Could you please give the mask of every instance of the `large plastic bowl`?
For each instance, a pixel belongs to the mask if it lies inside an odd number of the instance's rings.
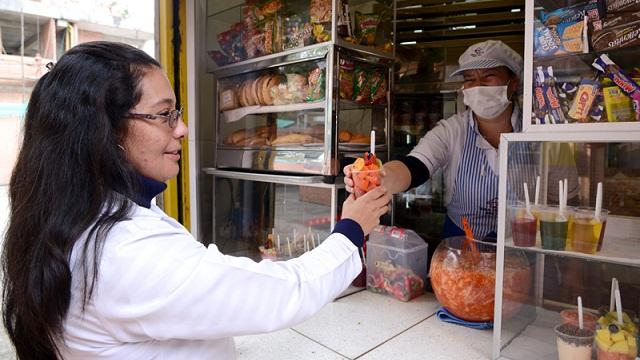
[[[460,251],[466,239],[462,236],[444,239],[435,250],[430,267],[430,278],[434,292],[441,305],[454,315],[464,320],[480,322],[492,321],[494,316],[496,256],[496,244],[472,240],[479,252],[474,255],[470,250]],[[531,286],[531,270],[526,257],[522,251],[509,249],[508,256],[505,256],[505,266],[503,290],[503,318],[509,318],[519,311],[522,304],[527,300]]]

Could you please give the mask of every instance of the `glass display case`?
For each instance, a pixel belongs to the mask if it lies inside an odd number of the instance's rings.
[[[640,28],[639,5],[634,1],[596,0],[584,2],[538,0],[526,2],[527,22],[525,45],[525,69],[524,108],[532,111],[524,113],[524,131],[549,131],[549,126],[564,131],[623,131],[640,129],[640,69],[636,60],[640,54],[640,42],[638,35]]]
[[[344,165],[370,148],[370,130],[376,130],[376,152],[383,161],[387,160],[388,126],[390,113],[389,100],[390,60],[340,47],[326,45],[251,63],[240,64],[235,67],[216,71],[217,86],[216,139],[216,168],[221,169],[240,169],[251,171],[324,175],[330,178],[338,175]]]
[[[505,134],[500,145],[499,218],[493,358],[527,359],[592,359],[634,359],[637,355],[637,328],[640,310],[640,198],[640,132],[569,132]],[[517,301],[522,305],[517,314],[505,312],[514,300],[507,297],[503,284],[509,273],[506,264],[523,254],[527,257],[532,273],[530,291]],[[615,278],[620,296],[621,321],[617,320],[613,283]],[[583,330],[576,330],[578,301],[583,308]]]
[[[385,0],[223,0],[207,0],[207,41],[206,48],[210,58],[208,69],[212,71],[234,64],[297,51],[302,48],[323,44],[334,44],[359,49],[393,58],[393,42],[395,7],[393,1]]]
[[[246,256],[258,261],[262,259],[283,260],[299,256],[317,246],[328,236],[336,221],[340,210],[339,205],[345,200],[343,186],[322,183],[321,177],[300,177],[216,170],[211,168],[204,171],[214,178],[213,184],[216,200],[213,209],[213,232],[216,244],[223,253],[238,256]]]

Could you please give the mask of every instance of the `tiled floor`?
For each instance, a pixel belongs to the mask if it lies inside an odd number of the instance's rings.
[[[419,359],[489,359],[491,355],[492,332],[473,330],[440,322],[433,315],[439,305],[432,294],[427,294],[408,303],[402,303],[390,297],[375,294],[368,291],[362,291],[329,304],[315,316],[307,321],[290,329],[266,335],[236,337],[239,360],[250,360],[260,358],[285,360],[304,359],[354,359],[373,360],[400,359],[404,360]],[[297,348],[298,344],[305,346],[311,342],[309,349]]]

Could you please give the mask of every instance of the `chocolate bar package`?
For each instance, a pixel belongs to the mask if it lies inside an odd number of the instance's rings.
[[[607,15],[615,13],[625,12],[640,11],[640,0],[605,0],[606,7],[606,11]]]
[[[605,74],[608,78],[612,80],[614,84],[620,88],[625,94],[631,98],[636,121],[640,121],[640,85],[632,78],[627,74],[605,54],[603,54],[594,60],[592,65],[598,70]]]
[[[592,24],[593,30],[596,31],[615,27],[635,22],[640,20],[640,11],[636,12],[629,12],[616,14],[612,14],[607,16],[603,19],[597,21],[593,21]]]
[[[640,12],[621,15],[602,22],[602,30],[594,31],[591,37],[591,46],[594,51],[604,51],[617,48],[640,45]]]

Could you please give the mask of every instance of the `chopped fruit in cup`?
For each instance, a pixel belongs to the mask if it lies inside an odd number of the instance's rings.
[[[381,178],[382,162],[373,154],[366,152],[363,158],[357,158],[352,167],[352,176],[354,183],[354,194],[356,198],[361,196],[373,189],[381,185]]]
[[[613,311],[605,314],[598,319],[597,324],[597,329],[608,329],[610,324],[615,324],[623,330],[631,334],[636,335],[638,334],[638,328],[633,322],[626,312],[622,312],[623,324],[620,324],[617,319],[617,312]]]
[[[599,360],[631,360],[635,359],[638,350],[635,335],[623,329],[623,327],[615,321],[604,328],[596,330],[596,336],[597,354]]]

